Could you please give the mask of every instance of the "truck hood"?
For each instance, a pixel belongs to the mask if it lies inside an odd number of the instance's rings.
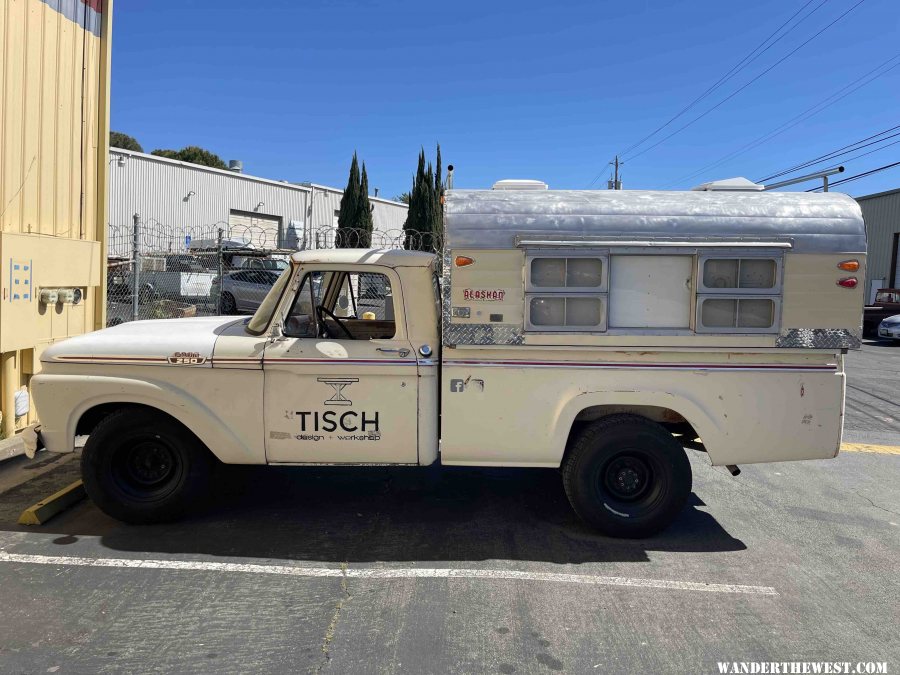
[[[43,363],[128,363],[149,365],[166,363],[173,359],[197,359],[192,362],[198,365],[208,362],[212,356],[216,340],[228,328],[246,321],[246,317],[195,317],[191,318],[137,321],[126,323],[68,339],[50,346],[40,355]]]

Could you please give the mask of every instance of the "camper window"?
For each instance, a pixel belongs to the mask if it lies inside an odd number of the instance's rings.
[[[528,256],[526,267],[526,326],[529,331],[582,331],[593,332],[606,330],[608,257],[604,254],[588,253],[561,255],[557,252],[543,254],[535,253]]]
[[[548,255],[532,254],[527,259],[527,290],[533,290],[542,292],[555,291],[565,292],[588,293],[606,292],[608,256],[594,253],[588,254],[561,256],[557,253]]]
[[[780,259],[771,257],[718,257],[706,256],[701,258],[700,293],[743,293],[762,294],[779,293]]]
[[[723,255],[700,257],[700,267],[696,330],[702,332],[773,333],[778,331],[781,295],[781,259],[773,256],[737,257]]]
[[[572,296],[554,295],[550,296],[530,295],[528,305],[528,326],[535,330],[588,330],[601,331],[605,330],[606,304],[605,296]]]

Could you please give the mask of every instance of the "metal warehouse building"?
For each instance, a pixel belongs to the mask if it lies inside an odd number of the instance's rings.
[[[256,177],[233,170],[224,170],[116,148],[110,148],[109,250],[111,256],[128,256],[132,248],[135,213],[138,217],[142,251],[183,251],[193,242],[215,240],[219,229],[223,229],[225,238],[249,240],[257,248],[323,248],[334,235],[343,190],[311,183],[298,184]],[[399,239],[407,216],[407,204],[370,197],[373,208],[374,231],[372,241],[376,244]]]
[[[898,262],[900,251],[900,188],[857,198],[866,224],[868,244],[866,291],[866,302],[871,302],[877,288],[900,287],[900,266]]]

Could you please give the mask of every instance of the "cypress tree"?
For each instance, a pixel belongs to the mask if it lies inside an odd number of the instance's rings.
[[[357,154],[354,151],[350,169],[347,186],[341,199],[338,221],[338,227],[335,237],[335,248],[351,248],[356,246],[356,238],[353,231],[357,226],[359,209],[361,182]]]
[[[436,168],[434,178],[434,191],[433,195],[434,203],[434,216],[432,222],[430,239],[429,243],[431,250],[437,251],[439,248],[439,243],[442,239],[443,231],[442,174],[441,152],[439,142],[436,149]]]
[[[440,202],[441,167],[440,162],[440,151],[438,146],[437,172],[429,161],[426,165],[424,149],[420,150],[416,174],[410,196],[408,217],[405,226],[406,233],[405,248],[428,251],[434,251],[442,226],[442,210]]]
[[[369,199],[369,193],[367,173],[364,161],[363,162],[356,220],[357,236],[358,241],[357,246],[361,248],[369,248],[371,245],[371,237],[373,229],[373,223],[372,206]]]

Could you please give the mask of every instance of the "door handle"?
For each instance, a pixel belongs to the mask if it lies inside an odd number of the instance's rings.
[[[410,350],[406,348],[384,348],[380,347],[375,350],[384,353],[397,353],[400,357],[404,357],[409,356]]]

